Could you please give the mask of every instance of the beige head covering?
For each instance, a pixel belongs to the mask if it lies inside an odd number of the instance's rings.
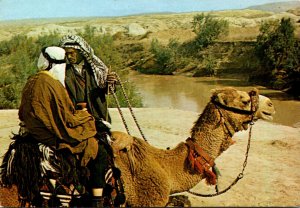
[[[54,46],[50,46],[50,47],[43,48],[38,60],[37,66],[39,70],[46,70],[50,73],[65,86],[65,71],[66,67],[65,58],[65,50],[62,48]]]

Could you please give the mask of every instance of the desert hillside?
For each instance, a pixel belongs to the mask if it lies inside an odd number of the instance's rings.
[[[195,15],[202,12],[193,12],[191,13],[157,14],[140,15],[108,18],[75,18],[53,19],[26,20],[14,21],[0,21],[0,40],[9,40],[12,36],[20,34],[25,34],[31,37],[36,37],[39,35],[48,34],[51,32],[57,32],[62,35],[82,30],[87,25],[91,26],[96,28],[96,32],[102,34],[107,33],[112,35],[136,37],[135,42],[149,43],[149,40],[156,38],[160,41],[166,42],[171,38],[183,41],[193,38],[194,35],[191,29],[191,23]],[[241,10],[232,10],[209,12],[213,16],[224,19],[229,21],[230,25],[230,29],[229,34],[224,41],[245,41],[254,40],[258,34],[260,23],[267,20],[281,19],[283,17],[291,18],[293,22],[297,24],[297,33],[300,38],[300,27],[299,23],[300,17],[297,9],[296,8],[287,12],[282,12],[278,13],[267,11],[249,9]]]
[[[159,67],[155,65],[153,54],[149,52],[149,47],[154,40],[163,45],[167,45],[172,40],[179,44],[192,42],[196,36],[192,29],[192,22],[194,17],[202,13],[202,12],[181,13],[153,14],[104,18],[106,17],[47,19],[38,19],[15,21],[0,21],[0,41],[7,40],[20,34],[34,38],[54,34],[57,36],[62,36],[66,34],[82,32],[87,28],[92,28],[95,35],[104,34],[108,34],[112,36],[117,51],[121,54],[123,61],[121,68],[129,67],[134,70],[138,70],[142,72],[148,72]],[[229,10],[209,12],[205,13],[222,20],[226,20],[229,24],[228,34],[220,38],[217,43],[198,54],[200,58],[191,58],[192,60],[183,59],[178,61],[178,63],[174,62],[173,74],[183,74],[189,76],[203,76],[201,74],[209,63],[214,66],[214,71],[221,73],[228,73],[228,70],[240,73],[243,69],[247,72],[254,71],[258,68],[255,64],[258,60],[253,60],[253,46],[259,33],[259,29],[263,21],[280,20],[283,18],[290,18],[292,23],[297,27],[295,29],[296,37],[300,37],[300,18],[297,8],[293,8],[295,9],[282,12],[276,12],[250,9],[238,10]],[[5,67],[9,67],[8,63]]]

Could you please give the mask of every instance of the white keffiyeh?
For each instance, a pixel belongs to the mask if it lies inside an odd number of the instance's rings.
[[[65,50],[62,48],[54,46],[44,48],[41,53],[38,60],[37,66],[39,70],[48,70],[51,75],[55,78],[60,81],[63,86],[65,86],[65,71],[66,67],[65,58]]]
[[[86,60],[90,65],[93,71],[94,76],[97,83],[99,87],[104,88],[106,87],[106,83],[108,71],[108,67],[94,54],[94,50],[91,47],[82,37],[75,35],[67,35],[62,38],[60,42],[60,46],[65,48],[68,47],[78,49],[85,58]]]

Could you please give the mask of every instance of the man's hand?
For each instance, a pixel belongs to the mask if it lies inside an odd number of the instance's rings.
[[[117,75],[115,72],[108,72],[107,79],[108,84],[112,84],[115,85],[113,84],[118,84],[118,80]]]

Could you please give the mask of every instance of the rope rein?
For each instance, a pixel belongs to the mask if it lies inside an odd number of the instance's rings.
[[[126,101],[132,117],[143,139],[147,142],[148,142],[135,116],[131,105],[128,97],[125,91],[125,89],[118,74],[116,74],[117,79],[121,87],[121,90],[124,97]],[[112,85],[108,85],[109,89],[110,92],[113,96],[116,102],[118,110],[122,119],[124,125],[128,134],[130,135],[129,129],[127,124],[120,106],[120,104],[117,97],[113,87]]]

